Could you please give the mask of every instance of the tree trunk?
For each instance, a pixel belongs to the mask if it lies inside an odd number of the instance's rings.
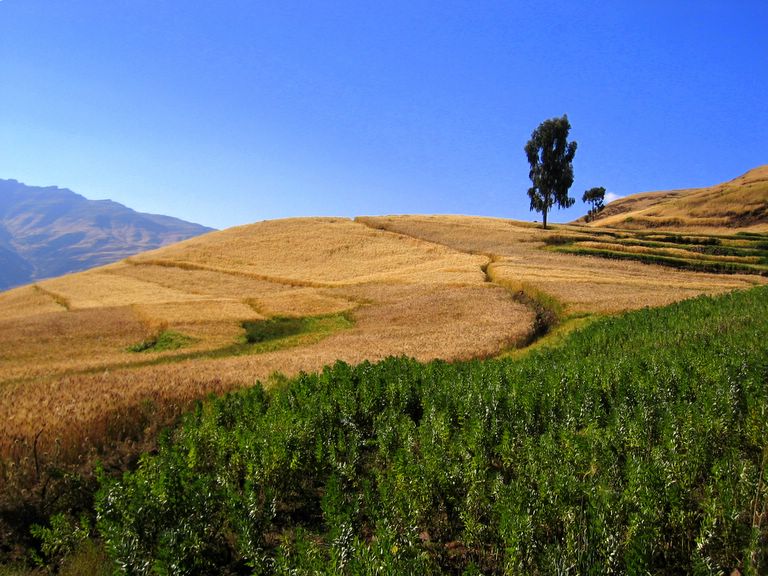
[[[547,229],[547,212],[546,207],[543,211],[543,228],[546,229]]]

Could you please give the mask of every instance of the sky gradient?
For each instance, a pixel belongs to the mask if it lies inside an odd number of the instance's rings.
[[[768,161],[768,7],[767,1],[628,2],[466,1],[310,1],[0,0],[0,178],[14,178],[30,185],[67,187],[91,199],[109,198],[141,211],[166,214],[218,228],[287,216],[428,213],[456,213],[533,220],[541,216],[528,210],[528,167],[522,147],[542,120],[567,113],[578,148],[574,162],[574,208],[551,212],[550,222],[567,221],[587,212],[580,194],[598,185],[619,196],[649,190],[707,186],[731,179]]]

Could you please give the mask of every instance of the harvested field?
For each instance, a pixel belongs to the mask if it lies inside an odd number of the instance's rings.
[[[642,229],[680,229],[701,230],[708,232],[732,233],[735,228],[757,232],[768,232],[768,164],[754,169],[731,181],[707,188],[640,193],[611,202],[590,226]]]
[[[133,357],[127,350],[128,346],[146,337],[148,329],[130,306],[122,306],[37,314],[24,318],[2,316],[0,320],[0,373],[4,384],[0,384],[0,393],[4,392],[7,382],[20,380],[29,381],[28,386],[33,387],[42,379],[74,370],[80,371],[92,369],[118,361],[130,361]]]
[[[481,285],[473,287],[455,286],[362,285],[342,290],[347,296],[371,301],[354,312],[354,326],[309,345],[260,354],[213,358],[195,358],[177,362],[70,375],[58,378],[48,378],[31,385],[24,383],[14,385],[12,394],[0,394],[0,416],[19,437],[28,438],[44,426],[50,438],[58,438],[75,454],[86,430],[100,429],[104,412],[122,413],[126,406],[136,406],[147,400],[158,406],[181,406],[209,393],[249,385],[258,380],[266,381],[276,371],[290,376],[302,371],[316,371],[338,359],[354,363],[397,355],[414,356],[422,361],[437,358],[454,359],[491,356],[525,338],[533,319],[530,311],[513,300],[508,292],[500,287]],[[120,434],[128,434],[132,421],[128,418],[121,426],[128,427]]]
[[[0,293],[0,311],[2,311],[1,319],[19,318],[24,319],[34,315],[45,314],[65,311],[66,307],[64,303],[58,301],[53,297],[35,285],[25,286]]]
[[[543,246],[544,239],[552,233],[543,230],[535,224],[494,218],[485,218],[462,216],[442,216],[418,215],[409,216],[358,217],[356,221],[371,227],[419,238],[465,252],[480,254],[503,256],[520,254],[521,250]]]
[[[472,283],[482,279],[478,269],[484,260],[407,236],[389,234],[360,225],[350,220],[327,218],[307,218],[269,221],[213,233],[131,258],[130,262],[185,266],[201,266],[281,283],[317,287],[381,281],[401,281],[425,283]]]
[[[592,231],[573,226],[557,227],[547,231],[524,224],[497,219],[454,216],[399,216],[357,219],[368,225],[404,234],[410,234],[457,249],[465,249],[490,256],[493,260],[488,269],[490,279],[516,290],[529,286],[551,295],[561,302],[569,313],[613,313],[650,306],[659,306],[701,294],[714,294],[764,283],[764,279],[749,275],[704,274],[635,262],[555,253],[541,249],[554,237],[561,236],[576,238]]]

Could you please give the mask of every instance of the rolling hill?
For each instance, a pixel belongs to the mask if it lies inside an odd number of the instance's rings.
[[[552,317],[580,319],[645,307],[663,305],[703,293],[715,294],[766,282],[758,275],[704,273],[557,252],[551,244],[571,228],[545,230],[528,223],[489,218],[450,216],[396,216],[356,218],[302,218],[262,222],[206,234],[93,269],[46,280],[0,293],[0,419],[8,424],[0,440],[0,455],[14,452],[45,425],[41,445],[58,439],[62,453],[79,454],[86,438],[124,434],[136,424],[135,408],[151,400],[158,414],[181,407],[210,392],[248,386],[277,372],[286,375],[316,371],[338,360],[356,363],[403,354],[424,361],[434,359],[453,360],[494,356],[525,346],[545,330]],[[252,332],[289,331],[261,342],[251,339]]]
[[[368,375],[370,363],[394,356],[406,356],[421,362],[523,356],[545,351],[601,316],[668,304],[703,294],[719,294],[766,284],[766,235],[704,237],[699,233],[652,240],[632,231],[554,225],[549,231],[527,222],[460,216],[384,216],[355,218],[301,218],[261,222],[202,235],[81,272],[38,281],[0,293],[0,453],[0,543],[28,533],[30,523],[46,523],[52,499],[93,493],[66,483],[77,477],[91,478],[97,458],[112,475],[135,465],[140,452],[155,449],[159,432],[202,398],[263,383],[267,389],[283,390],[288,377],[304,374],[335,380],[345,361]],[[676,265],[646,252],[619,253],[619,248],[676,252]],[[386,395],[397,397],[397,389],[383,382]],[[655,265],[636,260],[637,256],[658,258]],[[452,396],[461,381],[450,386]],[[621,344],[613,337],[607,346]]]
[[[169,244],[210,231],[209,228],[167,216],[140,213],[110,200],[89,200],[67,189],[28,186],[14,180],[0,180],[0,290],[117,261],[136,253]]]
[[[768,231],[768,164],[754,169],[735,179],[712,187],[635,194],[610,203],[590,225],[594,227],[610,227],[634,229],[653,228],[673,229],[690,228],[745,229],[756,231]]]

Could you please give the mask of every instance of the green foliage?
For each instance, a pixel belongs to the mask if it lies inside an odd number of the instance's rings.
[[[714,237],[696,237],[677,235],[666,235],[658,237],[659,242],[690,245],[692,244],[705,245],[712,245],[716,246],[721,244],[721,240]]]
[[[582,199],[583,202],[591,204],[591,207],[586,216],[586,221],[589,222],[595,219],[598,214],[604,209],[605,187],[594,187],[584,192]]]
[[[266,320],[250,321],[242,323],[246,333],[246,339],[248,343],[258,343],[298,334],[307,330],[308,318],[284,317],[275,317]]]
[[[264,321],[250,321],[242,323],[245,333],[242,340],[213,350],[202,350],[182,352],[178,354],[149,358],[141,364],[133,363],[134,366],[147,366],[200,358],[219,358],[229,356],[264,353],[300,345],[307,345],[320,340],[336,332],[350,328],[354,325],[352,318],[345,313],[297,318],[276,318]],[[136,352],[172,350],[175,344],[186,345],[195,341],[191,338],[172,331],[164,331],[157,337],[132,346],[130,350]],[[164,334],[171,335],[166,338]]]
[[[348,314],[344,313],[304,317],[276,317],[265,320],[243,322],[245,333],[244,342],[223,349],[214,353],[215,356],[260,353],[277,350],[299,345],[306,345],[322,339],[336,332],[350,328],[355,324]]]
[[[526,156],[530,165],[529,177],[533,186],[528,190],[530,209],[543,213],[543,226],[547,228],[547,214],[554,204],[564,209],[572,206],[575,200],[567,195],[574,179],[572,163],[578,143],[566,141],[571,127],[566,114],[561,117],[545,120],[533,132],[525,147]]]
[[[137,470],[118,481],[105,481],[97,498],[98,527],[108,549],[127,574],[609,574],[723,574],[737,568],[744,574],[766,573],[768,556],[768,287],[716,298],[702,297],[663,309],[649,309],[595,322],[570,336],[560,348],[535,350],[522,359],[424,364],[403,357],[352,367],[340,362],[316,375],[302,375],[269,395],[260,386],[199,404],[176,431],[163,440],[156,455],[143,457]]]
[[[156,335],[148,339],[133,345],[128,348],[129,351],[138,353],[145,352],[159,352],[178,349],[186,346],[193,342],[192,338],[178,332],[169,330],[165,330],[160,332]]]
[[[669,234],[656,232],[632,232],[628,231],[607,233],[592,229],[587,233],[571,229],[568,233],[553,234],[543,240],[552,250],[573,254],[587,255],[615,259],[631,260],[689,270],[714,273],[734,273],[768,275],[768,250],[759,235],[746,235],[742,233],[726,236]],[[641,252],[629,251],[624,247],[641,247],[647,249]],[[601,242],[605,247],[586,246],[585,242]]]
[[[64,557],[69,555],[91,536],[90,521],[84,515],[78,524],[62,512],[51,516],[48,526],[32,525],[31,534],[40,541],[40,550],[43,556],[37,556],[36,560],[42,566],[58,565]]]
[[[656,264],[680,269],[721,274],[754,274],[768,276],[768,268],[759,264],[751,264],[721,260],[710,260],[692,259],[649,253],[626,252],[618,250],[598,249],[578,246],[574,247],[562,246],[554,249],[558,251],[571,254],[595,256],[612,259],[637,261],[649,264]]]

